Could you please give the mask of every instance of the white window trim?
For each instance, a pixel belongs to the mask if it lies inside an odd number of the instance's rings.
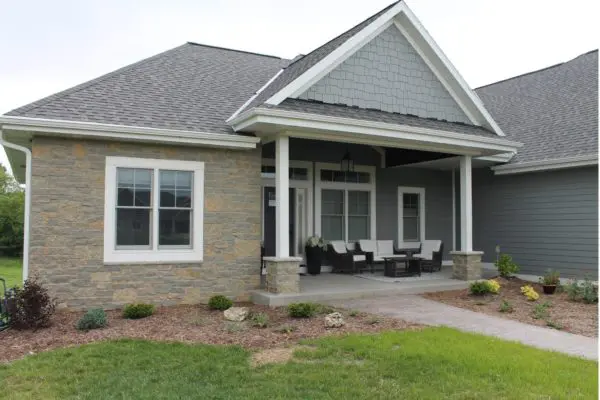
[[[141,264],[164,263],[197,263],[203,261],[203,225],[204,203],[204,162],[119,157],[106,157],[105,186],[104,235],[104,264]],[[116,249],[116,226],[117,168],[142,168],[153,169],[153,197],[152,230],[151,234],[152,242],[152,249]],[[156,211],[160,195],[158,170],[167,170],[190,171],[194,173],[193,190],[192,237],[192,248],[176,248],[172,247],[159,249],[158,242],[159,217]]]
[[[340,164],[326,163],[316,163],[315,168],[315,200],[314,204],[315,210],[315,234],[321,236],[321,207],[322,189],[332,189],[345,190],[344,201],[344,213],[346,220],[345,227],[344,238],[348,238],[348,225],[347,221],[348,215],[348,210],[347,191],[351,190],[370,191],[370,240],[376,240],[376,166],[355,165],[354,172],[366,172],[370,174],[370,183],[356,183],[334,182],[327,182],[321,181],[321,170],[326,169],[340,170]]]
[[[426,239],[425,225],[426,220],[425,193],[425,188],[419,187],[405,187],[399,186],[398,189],[398,239],[397,237],[398,243],[404,242],[403,209],[403,194],[419,194],[420,237],[419,239],[421,243]]]

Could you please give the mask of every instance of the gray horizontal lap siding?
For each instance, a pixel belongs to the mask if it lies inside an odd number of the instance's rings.
[[[398,186],[421,187],[425,188],[426,206],[426,239],[443,239],[445,251],[444,259],[450,259],[448,251],[452,250],[452,196],[451,173],[447,172],[413,168],[393,168],[381,169],[381,156],[372,147],[352,144],[347,145],[333,142],[291,139],[290,144],[290,159],[295,160],[334,163],[339,163],[345,152],[349,151],[356,165],[368,165],[377,166],[376,175],[376,213],[377,239],[383,240],[388,239],[398,241],[398,200],[397,196]],[[263,158],[274,158],[274,144],[263,145]]]
[[[522,272],[539,275],[549,268],[558,269],[564,277],[580,277],[587,276],[597,279],[598,275],[598,173],[596,167],[502,176],[494,176],[490,170],[475,170],[474,175],[473,198],[474,249],[485,251],[484,261],[493,262],[495,258],[495,247],[499,244],[502,252],[510,254],[520,267]]]

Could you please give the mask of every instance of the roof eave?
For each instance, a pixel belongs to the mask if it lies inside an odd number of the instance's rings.
[[[550,159],[501,165],[492,167],[492,169],[496,175],[506,175],[546,171],[566,169],[598,165],[598,154],[588,154],[586,155],[582,155],[570,157]]]

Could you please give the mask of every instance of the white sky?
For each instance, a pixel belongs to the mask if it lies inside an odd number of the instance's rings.
[[[0,27],[0,114],[189,41],[291,58],[300,53],[305,54],[390,4],[392,0],[168,0],[106,0],[98,1],[38,0],[26,1],[0,0],[2,20]],[[472,88],[571,59],[598,46],[598,5],[592,0],[408,0],[407,3]],[[4,152],[0,148],[0,163],[7,164]]]

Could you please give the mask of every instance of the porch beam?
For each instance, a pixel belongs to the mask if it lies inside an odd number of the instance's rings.
[[[276,258],[285,258],[289,257],[289,245],[290,241],[289,234],[289,145],[289,137],[285,135],[278,135],[275,140],[275,175],[276,197],[276,219],[275,223],[276,227]]]
[[[461,252],[470,252],[473,250],[472,241],[472,156],[461,156],[460,161],[460,182],[461,222],[460,226],[461,230]]]

